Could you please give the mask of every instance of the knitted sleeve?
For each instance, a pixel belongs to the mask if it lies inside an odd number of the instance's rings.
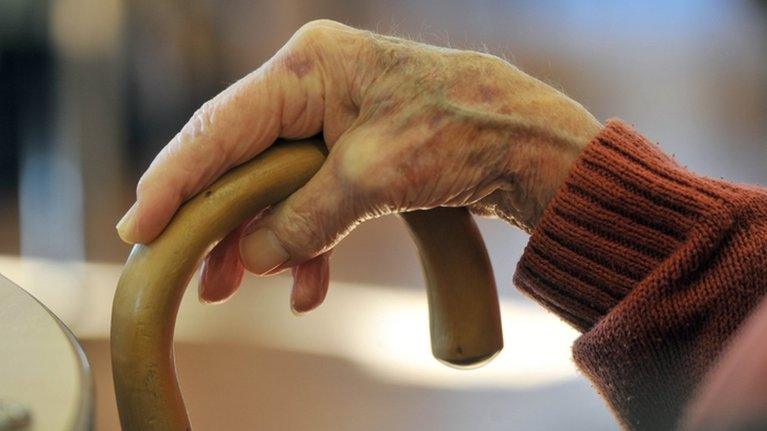
[[[565,184],[546,210],[521,259],[515,275],[515,285],[583,333],[573,346],[573,359],[607,401],[624,427],[633,430],[673,430],[696,385],[713,363],[731,335],[767,290],[767,190],[752,186],[738,185],[697,176],[680,166],[635,131],[618,120],[611,120],[581,155]]]

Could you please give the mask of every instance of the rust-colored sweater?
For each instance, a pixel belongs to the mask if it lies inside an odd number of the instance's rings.
[[[561,190],[547,208],[520,261],[514,280],[520,289],[584,333],[573,345],[574,360],[610,405],[624,427],[634,430],[674,430],[696,387],[738,327],[767,291],[767,189],[700,177],[686,170],[625,124],[613,119],[584,151]]]

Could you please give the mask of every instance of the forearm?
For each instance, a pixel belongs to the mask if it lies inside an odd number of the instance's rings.
[[[767,192],[699,177],[686,171],[629,128],[617,122],[611,122],[582,154],[564,185],[545,212],[518,267],[515,282],[521,289],[585,333],[574,345],[574,360],[603,394],[626,426],[632,429],[671,429],[697,383],[718,355],[724,344],[766,290]]]

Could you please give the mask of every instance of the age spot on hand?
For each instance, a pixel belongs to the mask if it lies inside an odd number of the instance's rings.
[[[313,62],[304,55],[296,53],[290,53],[284,58],[283,63],[285,69],[293,74],[300,79],[304,77],[312,71],[314,66]]]
[[[445,117],[445,113],[441,111],[437,111],[433,113],[429,116],[428,122],[428,126],[430,130],[434,130],[436,129],[442,124]]]
[[[496,88],[488,85],[479,85],[477,89],[477,94],[479,101],[486,103],[492,103],[495,99],[498,92]]]

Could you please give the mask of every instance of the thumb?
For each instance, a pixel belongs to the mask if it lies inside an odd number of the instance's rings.
[[[316,174],[302,187],[281,203],[273,207],[246,229],[240,242],[240,253],[243,264],[248,271],[260,275],[274,273],[286,268],[301,264],[329,250],[344,236],[350,231],[360,218],[354,209],[360,206],[351,204],[354,198],[347,187],[343,186],[334,167],[338,164],[329,158]]]

